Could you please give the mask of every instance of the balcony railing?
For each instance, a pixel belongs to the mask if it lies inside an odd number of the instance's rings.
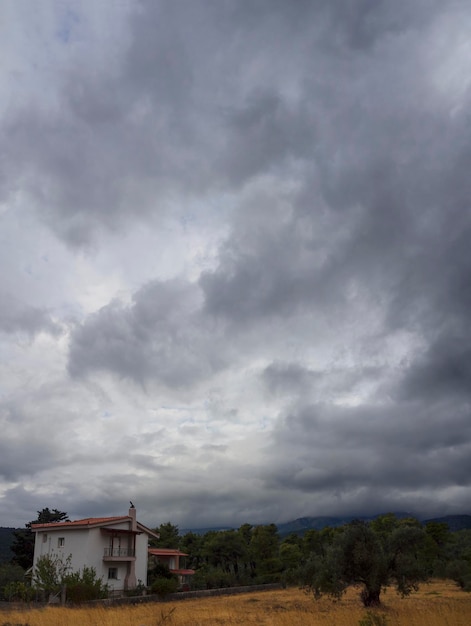
[[[135,550],[128,548],[118,548],[104,548],[104,557],[135,557]]]

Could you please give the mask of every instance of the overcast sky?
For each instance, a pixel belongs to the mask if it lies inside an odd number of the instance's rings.
[[[153,527],[169,520],[181,528],[278,522],[308,515],[365,514],[398,511],[427,515],[471,512],[471,210],[471,5],[463,0],[108,0],[2,0],[0,7],[0,526],[22,526],[45,506],[66,511],[71,518],[125,514],[132,499],[141,522]]]

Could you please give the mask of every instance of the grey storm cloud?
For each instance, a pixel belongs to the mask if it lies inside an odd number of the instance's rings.
[[[416,510],[415,498],[417,489],[428,502],[428,508],[433,510],[434,489],[469,485],[470,417],[468,408],[464,405],[458,409],[454,404],[437,407],[433,405],[426,408],[416,403],[405,403],[391,407],[362,405],[358,407],[344,408],[322,405],[311,405],[295,410],[279,420],[266,453],[270,459],[265,470],[265,479],[270,489],[281,487],[320,496],[334,492],[342,499],[342,506],[354,512],[356,495],[360,490],[369,493],[372,507],[376,506],[375,492],[383,491],[382,497],[388,496],[392,506],[398,496],[411,512]]]
[[[69,369],[73,374],[102,367],[140,381],[153,376],[171,386],[191,383],[220,367],[210,349],[208,326],[216,319],[243,334],[247,328],[282,319],[287,331],[302,316],[330,318],[348,337],[354,318],[367,308],[377,309],[382,320],[381,337],[399,329],[418,334],[425,347],[410,356],[392,395],[411,395],[427,403],[428,413],[412,404],[374,411],[369,407],[346,411],[349,420],[324,419],[320,433],[314,428],[313,440],[329,436],[332,462],[321,455],[322,470],[309,474],[307,457],[298,453],[300,478],[292,484],[304,490],[318,485],[379,483],[405,486],[432,480],[432,464],[438,462],[451,482],[467,476],[461,452],[450,454],[451,417],[439,419],[443,400],[450,401],[458,385],[466,386],[469,343],[467,329],[469,261],[466,244],[470,234],[468,146],[469,128],[465,107],[450,117],[433,91],[431,68],[424,67],[424,40],[443,16],[439,8],[422,21],[424,6],[399,4],[394,11],[385,3],[358,2],[344,9],[321,3],[275,10],[266,26],[264,10],[234,11],[235,23],[229,31],[225,9],[211,11],[210,19],[228,34],[228,47],[220,63],[231,61],[231,33],[243,32],[248,51],[257,44],[257,61],[263,70],[269,53],[277,58],[275,34],[287,36],[294,24],[288,16],[319,15],[311,37],[302,27],[299,34],[308,52],[317,54],[297,69],[299,41],[286,54],[299,83],[294,95],[269,73],[261,74],[261,84],[244,91],[234,103],[201,101],[203,87],[211,81],[215,60],[201,71],[208,51],[188,28],[193,9],[183,16],[165,2],[157,8],[147,5],[135,20],[144,35],[132,43],[126,66],[142,68],[132,80],[168,115],[178,115],[178,129],[186,135],[189,149],[206,122],[192,119],[199,107],[214,114],[215,127],[228,144],[225,148],[212,136],[214,152],[202,155],[202,162],[211,163],[219,179],[241,186],[262,175],[277,177],[280,171],[293,177],[293,187],[275,194],[256,194],[240,207],[229,234],[220,247],[216,267],[203,273],[199,280],[201,303],[187,315],[181,300],[170,297],[172,314],[161,316],[159,308],[168,296],[156,283],[135,294],[133,306],[111,304],[87,320],[72,336]],[[332,368],[319,374],[295,364],[267,367],[264,380],[273,391],[287,385],[299,396],[322,381],[333,393],[353,387],[359,379],[387,376],[387,371],[357,364],[354,371],[341,377]],[[443,450],[426,460],[424,471],[398,465],[405,445],[421,460],[443,439]],[[155,22],[149,16],[155,14],[171,28],[157,43],[150,42]],[[240,67],[231,82],[221,76],[224,96],[243,81]],[[270,35],[260,46],[245,29],[248,23]],[[422,435],[431,413],[439,426],[432,441]],[[336,472],[335,459],[351,451],[351,463]],[[161,68],[168,62],[167,49],[180,41],[168,73]],[[301,419],[298,446],[309,433],[310,421]],[[228,332],[220,337],[220,355],[231,340]],[[322,36],[328,23],[332,37],[328,43]],[[465,422],[457,420],[456,432],[462,435]],[[157,61],[149,82],[148,64]],[[377,339],[367,332],[364,345]],[[189,283],[179,293],[197,289]],[[250,59],[240,52],[250,72]],[[171,113],[169,101],[180,103]],[[431,405],[429,394],[440,403]],[[210,40],[220,37],[211,30]]]
[[[460,510],[469,505],[471,432],[469,427],[471,231],[471,145],[469,61],[470,9],[463,3],[413,0],[173,2],[127,2],[119,42],[104,37],[71,53],[74,30],[62,45],[65,60],[41,76],[41,92],[5,107],[0,126],[1,151],[0,196],[17,234],[36,226],[39,239],[27,238],[24,247],[37,246],[29,261],[35,269],[15,298],[7,294],[0,302],[0,332],[9,350],[0,395],[10,433],[1,468],[6,481],[20,478],[13,461],[23,450],[22,425],[30,421],[47,432],[48,419],[65,414],[71,442],[62,452],[58,440],[38,435],[27,469],[47,485],[56,466],[63,470],[62,493],[73,491],[75,469],[102,457],[108,473],[122,457],[127,465],[116,472],[113,494],[108,476],[66,503],[85,514],[120,508],[116,491],[131,491],[150,515],[157,497],[163,500],[166,517],[183,524],[238,521],[271,521],[286,515],[391,509]],[[15,485],[7,487],[14,502],[37,503],[32,494]],[[28,351],[13,344],[17,332],[32,337]],[[31,382],[40,362],[45,373],[35,385]],[[64,263],[63,273],[53,294],[54,275]],[[47,270],[37,260],[47,257]]]
[[[367,381],[377,381],[387,374],[382,367],[376,366],[337,367],[332,366],[323,370],[315,370],[304,367],[299,363],[277,361],[267,366],[261,374],[261,379],[270,394],[280,397],[296,397],[294,398],[326,395],[333,399],[338,393],[347,392],[354,392],[357,387]]]
[[[420,398],[427,394],[431,397],[438,400],[443,397],[455,397],[458,401],[467,399],[470,393],[471,373],[470,359],[471,355],[471,344],[462,336],[454,336],[444,332],[436,342],[431,344],[423,356],[417,359],[406,373],[402,390],[403,395],[408,398]]]
[[[300,394],[307,388],[314,386],[323,375],[321,372],[316,372],[303,367],[297,363],[283,363],[280,362],[271,364],[265,368],[262,374],[262,378],[271,393],[291,393]]]
[[[60,325],[53,320],[49,311],[23,303],[9,293],[0,293],[0,331],[7,333],[14,333],[18,332],[33,336],[40,332],[44,332],[54,335],[58,335],[61,331]]]
[[[130,44],[124,47],[122,62],[110,71],[97,67],[94,74],[79,66],[61,79],[58,95],[60,106],[41,110],[26,104],[8,113],[3,128],[9,186],[13,190],[20,184],[45,205],[43,216],[59,234],[75,245],[86,243],[97,226],[114,229],[124,220],[132,202],[132,217],[165,211],[169,195],[178,188],[200,193],[225,184],[238,185],[252,177],[295,160],[307,160],[320,169],[326,190],[335,195],[337,166],[329,167],[322,159],[338,158],[336,133],[342,133],[343,159],[348,159],[354,142],[362,144],[364,130],[382,143],[388,140],[380,126],[386,116],[401,116],[402,127],[415,124],[414,107],[421,116],[422,102],[413,101],[417,86],[409,84],[415,68],[400,73],[395,66],[409,50],[402,37],[415,49],[416,27],[423,27],[424,10],[418,4],[397,3],[393,12],[386,3],[357,2],[339,6],[324,2],[296,4],[291,7],[262,3],[255,6],[229,2],[220,7],[203,3],[185,4],[185,9],[170,2],[143,3],[133,17]],[[374,150],[369,137],[356,156]],[[383,52],[380,44],[385,37],[393,41]],[[355,176],[355,163],[343,161],[351,173]],[[394,137],[394,118],[387,125]],[[428,10],[426,24],[436,15]],[[410,99],[403,92],[413,86]],[[366,47],[373,56],[364,58]],[[342,57],[351,53],[351,63]],[[372,94],[372,103],[362,96]],[[377,163],[377,153],[370,156]]]
[[[49,467],[52,462],[64,462],[64,447],[61,441],[61,436],[67,428],[67,424],[61,424],[52,430],[39,420],[37,413],[28,400],[20,399],[3,400],[0,404],[0,424],[2,431],[2,438],[0,444],[0,476],[9,483],[33,476],[37,473]],[[40,406],[41,402],[41,394],[36,394],[35,400]],[[24,462],[18,463],[19,457]]]
[[[108,370],[124,378],[129,378],[143,385],[150,380],[158,380],[171,387],[188,386],[224,366],[224,358],[215,345],[216,336],[212,332],[211,326],[200,319],[199,310],[199,295],[197,289],[180,281],[154,282],[144,286],[134,295],[132,304],[128,305],[115,301],[95,313],[72,333],[69,360],[69,371],[74,377],[95,370]]]

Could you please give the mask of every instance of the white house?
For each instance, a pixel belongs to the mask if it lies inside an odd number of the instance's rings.
[[[136,518],[136,510],[132,505],[127,516],[120,517],[88,518],[81,520],[31,525],[35,534],[34,567],[41,556],[48,555],[54,558],[58,558],[64,562],[70,557],[71,571],[80,571],[85,566],[94,568],[98,577],[108,584],[111,590],[118,591],[135,588],[138,582],[147,583],[148,541],[150,537],[158,538],[157,534],[138,522]]]

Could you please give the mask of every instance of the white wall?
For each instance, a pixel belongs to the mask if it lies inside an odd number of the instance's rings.
[[[96,562],[87,562],[88,544],[88,529],[81,530],[77,529],[72,532],[64,528],[62,529],[49,529],[45,531],[36,532],[34,559],[34,564],[36,564],[38,558],[45,555],[49,555],[53,558],[59,558],[65,563],[66,559],[71,555],[71,569],[75,571],[82,569],[84,565],[96,567]],[[59,538],[64,538],[64,544],[61,548],[59,544]]]
[[[141,580],[144,585],[147,585],[147,573],[148,551],[148,543],[149,539],[147,534],[143,533],[136,536],[136,581]]]
[[[113,590],[122,590],[127,572],[128,562],[112,561],[103,561],[105,548],[110,548],[110,538],[108,534],[104,533],[98,528],[79,529],[75,528],[55,528],[36,532],[34,559],[34,566],[40,556],[48,555],[54,558],[59,558],[65,563],[67,558],[71,555],[71,571],[80,571],[85,566],[94,568],[98,577]],[[147,562],[148,536],[143,533],[136,536],[136,581],[140,580],[147,585]],[[111,567],[118,568],[118,579],[108,579],[108,572]],[[119,524],[113,524],[113,528],[129,530],[129,522],[124,522]],[[59,537],[64,539],[64,546],[59,546]],[[43,542],[43,537],[47,538]]]

